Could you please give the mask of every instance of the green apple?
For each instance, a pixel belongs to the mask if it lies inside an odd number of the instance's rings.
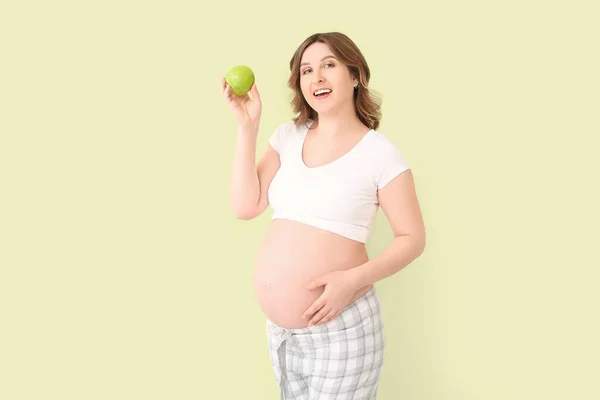
[[[227,83],[231,88],[233,93],[240,96],[244,95],[250,90],[253,85],[255,81],[255,77],[253,72],[251,68],[247,66],[243,65],[239,65],[234,67],[226,74],[225,78]]]

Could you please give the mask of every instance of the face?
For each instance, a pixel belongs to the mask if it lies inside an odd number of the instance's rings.
[[[327,45],[323,43],[317,42],[307,47],[302,56],[300,70],[300,84],[303,96],[311,107],[319,114],[334,113],[349,107],[353,107],[354,101],[354,86],[358,85],[358,80],[352,77],[347,66],[336,59]]]

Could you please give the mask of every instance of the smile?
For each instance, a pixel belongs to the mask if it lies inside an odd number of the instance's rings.
[[[320,89],[314,92],[313,95],[317,97],[322,96],[328,95],[328,94],[332,92],[332,91],[333,90],[324,88],[325,89]]]

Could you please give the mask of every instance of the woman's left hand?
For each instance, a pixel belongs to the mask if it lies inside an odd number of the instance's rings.
[[[323,292],[306,311],[303,315],[303,319],[309,319],[308,326],[326,323],[339,315],[350,302],[353,296],[358,290],[356,284],[348,271],[333,271],[315,279],[307,285],[307,289],[311,290],[322,286],[326,286]]]

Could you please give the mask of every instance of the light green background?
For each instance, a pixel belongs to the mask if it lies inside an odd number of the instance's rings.
[[[276,2],[244,2],[237,0],[206,5],[197,1],[3,2],[0,8],[0,396],[1,400],[278,399],[267,351],[265,320],[254,299],[251,280],[257,246],[270,221],[270,210],[255,221],[236,221],[228,207],[228,188],[235,142],[235,124],[219,92],[220,79],[232,65],[247,64],[254,69],[265,106],[258,147],[261,152],[274,128],[292,116],[286,84],[290,56],[303,39],[314,32],[338,30],[347,33],[361,47],[373,71],[372,88],[384,98],[381,131],[397,145],[411,162],[428,232],[426,253],[399,274],[377,284],[387,331],[388,356],[381,380],[379,399],[442,400],[599,399],[599,258],[598,254],[600,113],[599,9],[595,1]],[[390,241],[391,232],[380,212],[368,248],[374,256]]]

